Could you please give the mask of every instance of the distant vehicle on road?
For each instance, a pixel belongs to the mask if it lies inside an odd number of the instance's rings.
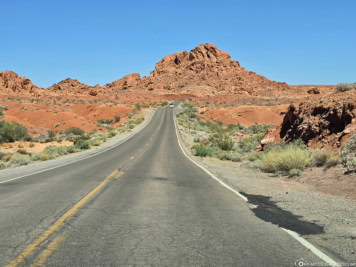
[[[172,103],[170,103],[169,106],[170,108],[174,108],[174,104]]]

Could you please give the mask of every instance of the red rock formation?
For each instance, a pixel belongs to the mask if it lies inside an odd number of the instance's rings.
[[[335,93],[331,95],[326,95],[318,99],[312,98],[295,105],[290,105],[280,126],[269,131],[262,140],[262,146],[268,142],[285,141],[290,141],[298,139],[302,139],[308,146],[318,148],[326,147],[336,149],[343,145],[352,134],[356,133],[356,90],[340,93]]]
[[[4,72],[0,72],[0,94],[8,95],[21,94],[21,96],[36,96],[40,95],[39,91],[41,90],[36,86],[28,79],[25,77],[21,77],[17,74],[11,71],[2,71]]]
[[[137,87],[141,81],[141,78],[139,74],[137,73],[134,73],[127,75],[120,79],[112,82],[105,85],[104,88],[105,91],[112,90],[125,90]]]
[[[158,92],[162,91],[167,92],[167,90],[180,93],[207,94],[226,94],[269,95],[272,91],[278,93],[290,89],[286,83],[280,83],[271,81],[264,77],[248,71],[243,68],[237,61],[232,61],[228,53],[220,50],[211,44],[202,44],[190,51],[179,52],[165,57],[156,64],[155,68],[148,77],[144,77],[140,86]]]
[[[88,85],[81,83],[77,80],[69,78],[68,78],[64,80],[63,80],[58,83],[56,83],[51,86],[47,88],[48,91],[57,93],[61,95],[82,95],[80,94],[88,95],[92,87]]]

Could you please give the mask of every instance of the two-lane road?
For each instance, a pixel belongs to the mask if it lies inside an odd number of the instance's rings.
[[[262,221],[254,216],[247,204],[230,191],[223,187],[185,157],[179,146],[175,130],[172,109],[165,108],[157,111],[149,124],[133,138],[113,149],[93,157],[54,169],[0,185],[0,265],[25,266],[35,265],[58,266],[112,266],[129,265],[199,266],[203,265],[216,266],[294,266],[295,261],[302,258],[310,262],[321,262],[318,258],[290,236],[276,226]]]

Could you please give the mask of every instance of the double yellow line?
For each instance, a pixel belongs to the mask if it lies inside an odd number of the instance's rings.
[[[115,176],[115,178],[119,178],[123,173],[116,170],[108,176],[98,185],[85,196],[78,202],[43,233],[33,242],[23,250],[23,252],[19,255],[6,266],[11,267],[16,266],[21,263],[45,241],[58,229],[72,216],[77,212],[79,208],[83,206],[89,200],[106,184],[107,184],[109,180]],[[67,235],[61,235],[54,239],[45,250],[42,251],[31,266],[38,266],[42,265],[53,252],[65,239]]]

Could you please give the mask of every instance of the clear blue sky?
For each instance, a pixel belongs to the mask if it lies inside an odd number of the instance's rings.
[[[212,1],[208,0],[160,1],[143,1],[45,0],[1,1],[0,24],[0,70],[12,70],[31,79],[37,86],[46,87],[68,77],[74,78],[90,85],[103,84],[116,80],[129,73],[138,72],[143,76],[148,74],[162,57],[179,51],[189,50],[202,43],[213,43],[220,49],[226,51],[245,68],[277,81],[285,81],[291,84],[335,84],[339,82],[356,82],[356,0],[278,0]]]

